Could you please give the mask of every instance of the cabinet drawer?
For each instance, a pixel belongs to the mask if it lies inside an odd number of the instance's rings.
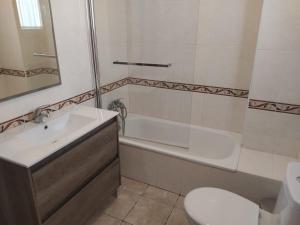
[[[56,212],[50,218],[44,222],[44,225],[85,225],[92,215],[99,210],[104,202],[107,198],[109,196],[116,192],[120,184],[120,171],[119,160],[117,159],[100,174],[96,177],[87,185],[76,195]]]
[[[78,191],[82,185],[101,170],[105,168],[118,154],[118,133],[117,123],[113,122],[85,140],[76,145],[71,147],[71,150],[67,151],[62,155],[47,164],[33,173],[32,176],[36,197],[36,204],[42,221],[49,217],[56,209]]]

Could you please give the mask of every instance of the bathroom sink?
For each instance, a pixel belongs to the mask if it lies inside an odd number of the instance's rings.
[[[99,127],[119,114],[116,112],[84,106],[72,106],[72,107],[57,111],[52,113],[46,122],[38,124],[31,122],[19,127],[11,129],[5,133],[0,135],[0,158],[17,163],[26,167],[30,167],[40,161],[71,143],[77,140],[86,134]]]
[[[22,141],[30,142],[30,147],[35,147],[40,145],[44,145],[51,144],[55,143],[66,136],[79,129],[93,122],[96,119],[85,116],[73,114],[72,113],[68,113],[58,118],[54,119],[42,124],[35,127],[27,130],[17,135],[17,138],[24,140]]]

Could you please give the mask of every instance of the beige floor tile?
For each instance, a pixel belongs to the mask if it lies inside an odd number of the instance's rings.
[[[188,222],[184,211],[176,208],[174,208],[170,216],[166,225],[189,225],[189,223]]]
[[[133,180],[123,177],[122,178],[122,184],[120,188],[123,190],[129,191],[134,193],[138,195],[142,195],[147,188],[148,186],[147,184]]]
[[[179,196],[179,195],[169,192],[165,190],[160,189],[155,187],[149,186],[146,190],[142,196],[145,198],[151,199],[160,203],[162,203],[170,206],[174,206]]]
[[[119,219],[122,220],[123,220],[136,203],[140,197],[140,196],[135,194],[131,192],[120,189],[118,192],[118,197],[111,200],[107,206],[104,212],[106,214]]]
[[[168,218],[172,211],[172,207],[160,203],[152,200],[150,199],[141,198],[125,219],[125,221],[131,224],[136,225],[164,225],[167,221]]]
[[[121,221],[119,220],[104,214],[102,214],[98,219],[97,218],[93,224],[94,225],[121,225]]]
[[[179,196],[179,197],[176,202],[175,207],[179,209],[184,210],[184,196]]]

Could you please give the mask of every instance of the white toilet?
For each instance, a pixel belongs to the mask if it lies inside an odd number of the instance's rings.
[[[259,206],[256,204],[236,194],[221,189],[213,188],[200,188],[192,191],[186,196],[184,203],[186,213],[190,224],[193,225],[258,225],[259,221]],[[274,216],[276,218],[274,221],[274,225],[300,225],[300,163],[295,162],[288,165],[286,177],[283,186],[282,190],[279,195],[275,209]]]

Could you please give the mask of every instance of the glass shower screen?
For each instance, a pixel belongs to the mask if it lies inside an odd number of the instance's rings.
[[[102,96],[104,107],[107,107],[110,102],[118,98],[126,105],[128,112],[125,128],[125,136],[132,138],[187,148],[189,144],[190,128],[192,108],[192,92],[188,91],[187,85],[194,83],[195,58],[196,57],[199,1],[194,0],[95,0],[95,16],[101,78],[101,86],[121,80],[126,78],[126,85]]]

